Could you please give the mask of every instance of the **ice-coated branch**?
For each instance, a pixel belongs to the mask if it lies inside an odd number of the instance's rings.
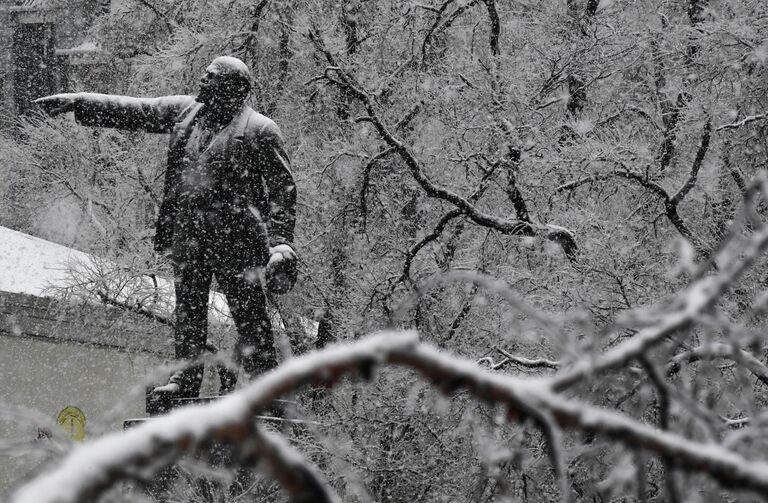
[[[407,352],[417,344],[418,338],[414,332],[396,333],[389,332],[374,336],[354,344],[332,348],[300,358],[291,359],[280,367],[264,375],[239,392],[207,405],[185,407],[125,432],[111,434],[78,446],[54,468],[19,489],[12,498],[12,503],[58,503],[94,500],[107,489],[120,480],[148,479],[183,455],[194,452],[213,441],[234,447],[246,446],[254,434],[254,416],[277,399],[307,384],[332,386],[342,375],[359,372],[368,377],[374,364],[386,360],[396,348]],[[299,474],[286,475],[295,480],[302,479]]]

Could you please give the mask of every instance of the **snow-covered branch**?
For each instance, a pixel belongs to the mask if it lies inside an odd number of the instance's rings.
[[[716,131],[720,131],[730,129],[735,129],[743,126],[749,123],[760,120],[767,119],[768,115],[764,114],[760,114],[756,115],[748,116],[738,122],[726,124],[721,125],[716,128]]]
[[[283,440],[264,432],[254,425],[253,417],[275,399],[308,384],[332,385],[345,375],[359,373],[368,378],[376,365],[387,363],[410,367],[447,394],[463,389],[486,403],[504,404],[509,422],[531,419],[543,429],[553,446],[552,458],[560,475],[562,489],[567,490],[559,447],[559,428],[568,428],[601,435],[629,447],[655,452],[675,466],[708,474],[725,486],[749,490],[768,496],[768,463],[745,458],[720,445],[696,442],[674,433],[661,430],[624,416],[557,393],[548,379],[523,379],[482,370],[473,362],[455,357],[418,342],[416,334],[389,332],[291,360],[281,367],[266,374],[240,392],[208,405],[187,407],[126,432],[109,435],[78,447],[57,467],[21,488],[14,496],[13,503],[71,502],[92,499],[121,479],[147,479],[184,454],[193,453],[214,441],[232,447],[236,454],[252,459],[258,456],[268,459],[269,468],[295,500],[334,501],[335,497],[319,475]],[[92,468],[83,472],[83,466]]]
[[[659,430],[618,413],[598,408],[577,400],[572,400],[552,391],[545,379],[521,379],[480,370],[474,363],[444,354],[426,345],[421,345],[405,353],[400,351],[394,352],[392,361],[414,368],[443,391],[450,393],[464,388],[478,398],[489,403],[505,404],[507,408],[507,418],[511,421],[519,421],[526,418],[551,417],[556,425],[598,434],[630,447],[651,451],[670,458],[676,466],[709,474],[724,486],[755,491],[768,497],[768,462],[748,460],[719,445],[691,441],[677,434]]]
[[[738,363],[754,374],[757,379],[764,384],[768,386],[768,367],[757,358],[747,351],[737,348],[733,344],[719,343],[710,343],[676,355],[668,366],[666,371],[670,374],[676,373],[680,368],[683,362],[691,363],[700,360],[711,360],[721,358],[725,358],[730,359]]]
[[[375,364],[384,360],[396,349],[407,352],[417,344],[418,338],[414,332],[400,333],[384,333],[350,345],[333,348],[301,358],[292,359],[277,369],[262,376],[245,389],[211,404],[185,407],[122,433],[114,433],[78,446],[59,464],[21,488],[13,496],[13,503],[73,502],[92,500],[120,480],[149,480],[162,469],[184,455],[194,453],[214,441],[232,447],[237,455],[249,454],[252,458],[255,453],[237,451],[237,449],[251,449],[249,440],[254,437],[254,417],[273,401],[307,384],[330,386],[344,375],[357,372],[369,376]],[[256,444],[257,451],[267,446],[271,464],[277,472],[296,465],[296,456],[290,455],[290,463],[283,452],[274,452],[274,442]],[[276,477],[281,481],[306,480],[301,473],[291,473]]]
[[[672,308],[662,313],[655,312],[651,315],[658,320],[629,339],[592,359],[582,359],[552,377],[553,390],[563,391],[588,376],[610,369],[621,367],[673,334],[692,325],[701,314],[705,313],[757,258],[763,254],[768,246],[768,228],[764,225],[758,227],[740,249],[740,257],[730,257],[726,249],[722,251],[723,265],[716,274],[698,278],[667,303]],[[766,178],[763,174],[751,190],[756,191],[758,186],[766,184]],[[751,202],[747,201],[746,210],[749,214]]]

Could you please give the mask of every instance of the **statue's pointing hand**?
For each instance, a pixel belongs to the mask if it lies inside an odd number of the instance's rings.
[[[76,94],[57,94],[36,99],[32,102],[40,107],[46,114],[52,117],[75,110],[76,98]]]

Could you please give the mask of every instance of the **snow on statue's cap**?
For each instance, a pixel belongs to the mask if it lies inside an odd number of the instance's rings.
[[[245,81],[251,84],[252,80],[252,76],[250,71],[244,62],[237,58],[229,56],[221,56],[214,59],[211,65],[220,70],[223,75],[237,75]]]

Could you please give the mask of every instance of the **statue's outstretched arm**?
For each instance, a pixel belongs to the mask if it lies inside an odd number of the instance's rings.
[[[182,110],[194,103],[194,97],[185,95],[166,96],[157,98],[138,98],[125,96],[91,93],[65,93],[40,98],[34,101],[47,114],[53,116],[73,111],[78,122],[86,126],[109,127],[127,130],[140,130],[157,133],[166,133],[171,131],[177,118]]]

